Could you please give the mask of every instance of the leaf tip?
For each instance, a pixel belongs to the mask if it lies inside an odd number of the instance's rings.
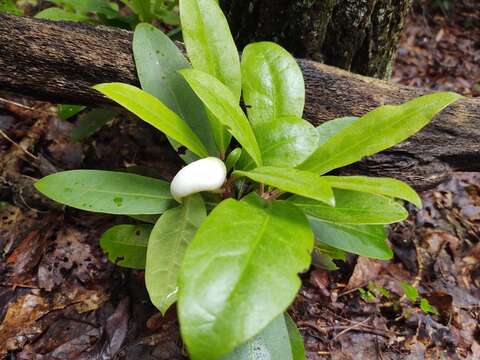
[[[34,187],[37,191],[42,192],[42,187],[43,181],[42,183],[43,177],[42,179],[36,180],[33,184]]]
[[[96,90],[102,93],[104,93],[105,88],[107,87],[108,83],[99,83],[101,84],[97,84],[93,86],[92,85],[92,89]]]
[[[414,205],[419,209],[422,209],[423,205],[423,202],[420,196],[416,193],[416,196],[411,200]]]

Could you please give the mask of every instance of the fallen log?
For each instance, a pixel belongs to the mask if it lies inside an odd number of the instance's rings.
[[[100,26],[96,27],[77,23],[46,21],[0,14],[0,89],[59,103],[71,103],[91,105],[103,105],[109,101],[91,89],[92,84],[116,81],[139,85],[131,50],[132,32]],[[342,170],[343,174],[355,174],[359,173],[376,176],[390,176],[405,180],[420,190],[432,187],[445,178],[453,171],[480,171],[480,99],[465,98],[446,110],[418,134],[398,146],[363,160],[359,163]],[[307,60],[299,60],[305,79],[307,94],[305,118],[316,125],[336,117],[353,115],[359,116],[382,104],[398,104],[429,91],[391,84],[383,81],[365,77]]]

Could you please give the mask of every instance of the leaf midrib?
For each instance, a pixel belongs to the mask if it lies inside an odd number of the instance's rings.
[[[137,106],[142,109],[145,114],[152,120],[148,120],[144,117],[138,116],[144,121],[148,123],[166,135],[178,139],[173,139],[181,143],[192,151],[202,156],[206,156],[207,152],[203,144],[190,127],[174,112],[164,105],[155,97],[151,95],[158,103],[153,105],[165,108],[164,117],[168,118],[167,121],[159,120],[160,116],[148,107],[144,106],[143,102],[134,101]],[[116,95],[128,101],[126,102],[131,102],[132,100],[116,90],[111,92],[118,94]],[[168,130],[171,134],[166,134]],[[160,128],[164,126],[164,129]]]
[[[242,282],[246,272],[245,270],[249,267],[251,258],[255,252],[255,250],[264,236],[265,230],[266,230],[271,219],[271,213],[272,209],[269,209],[268,215],[266,216],[254,241],[254,245],[251,247],[243,266],[241,270],[241,274],[234,286],[227,299],[225,300],[223,309],[218,314],[212,326],[213,329],[218,323],[219,319],[223,319],[224,315],[224,311],[225,311],[227,307],[231,302],[232,297],[236,295],[236,291]]]
[[[336,152],[334,156],[327,157],[327,160],[319,164],[319,170],[322,174],[338,166],[336,163],[336,159],[340,158],[346,153],[351,153],[351,150],[360,146],[361,147],[367,142],[376,136],[372,136],[368,136],[356,142],[351,142],[352,145],[343,147],[340,151]],[[332,143],[337,145],[340,144],[344,144],[343,137],[339,136],[338,132],[337,134],[333,136],[325,143],[320,147],[326,147],[327,144]],[[424,108],[428,107],[428,104],[418,108],[414,108],[406,111],[405,114],[410,115],[411,113],[422,112]],[[396,126],[403,119],[399,119],[391,122],[392,127]],[[328,165],[325,169],[323,164],[327,164],[332,163],[332,158],[335,167],[329,166]],[[341,139],[343,141],[338,141],[337,139]],[[348,125],[346,129],[350,128]],[[368,154],[363,156],[370,156]],[[351,155],[355,157],[357,155]]]
[[[77,189],[81,190],[85,193],[91,192],[96,193],[102,193],[118,195],[127,196],[134,196],[147,198],[158,199],[166,200],[167,199],[173,199],[169,196],[159,196],[139,193],[129,192],[123,192],[106,190],[102,190],[91,188],[87,188],[79,186],[77,186]]]

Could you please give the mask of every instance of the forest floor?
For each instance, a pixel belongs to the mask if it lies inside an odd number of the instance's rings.
[[[113,121],[82,143],[74,142],[70,136],[74,124],[59,118],[53,105],[0,94],[0,197],[9,201],[0,204],[0,356],[5,355],[10,359],[188,359],[179,337],[175,309],[170,309],[163,318],[149,302],[144,283],[143,272],[122,269],[107,261],[98,244],[99,235],[113,224],[131,221],[127,218],[86,213],[72,209],[51,211],[51,205],[31,192],[32,179],[59,169],[88,168],[122,168],[136,166],[141,169],[156,169],[157,174],[170,179],[175,153],[156,152],[154,144],[165,141],[162,136],[133,121]],[[304,335],[308,359],[480,359],[480,173],[456,173],[435,189],[422,193],[423,209],[410,208],[410,219],[392,227],[390,239],[395,255],[392,261],[380,261],[352,256],[338,264],[339,269],[331,272],[313,268],[303,276],[303,287],[289,311]],[[480,4],[475,0],[457,1],[449,12],[417,3],[409,16],[392,80],[409,85],[452,90],[471,96],[480,96]],[[416,301],[404,295],[405,282],[418,289],[419,297]],[[439,312],[431,312],[424,299]]]

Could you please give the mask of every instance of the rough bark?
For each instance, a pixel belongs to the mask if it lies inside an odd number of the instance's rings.
[[[365,75],[380,78],[387,78],[391,72],[391,64],[396,51],[405,15],[411,4],[411,0],[247,0],[221,0],[222,7],[228,16],[236,41],[240,47],[254,41],[272,40],[281,44],[298,57],[307,58]]]
[[[106,104],[107,100],[91,89],[92,85],[103,82],[118,81],[138,85],[131,49],[131,33],[126,31],[71,23],[56,23],[0,14],[0,89],[7,90],[55,102],[78,103],[93,105]],[[443,179],[453,170],[480,171],[479,153],[480,149],[480,99],[464,99],[447,109],[422,131],[404,143],[344,170],[343,173],[358,173],[396,177],[407,181],[420,189],[430,187]],[[354,74],[308,60],[299,60],[305,77],[307,96],[305,114],[306,119],[316,124],[341,116],[352,115],[359,116],[382,104],[397,104],[423,94],[426,90],[390,84],[386,82]]]

